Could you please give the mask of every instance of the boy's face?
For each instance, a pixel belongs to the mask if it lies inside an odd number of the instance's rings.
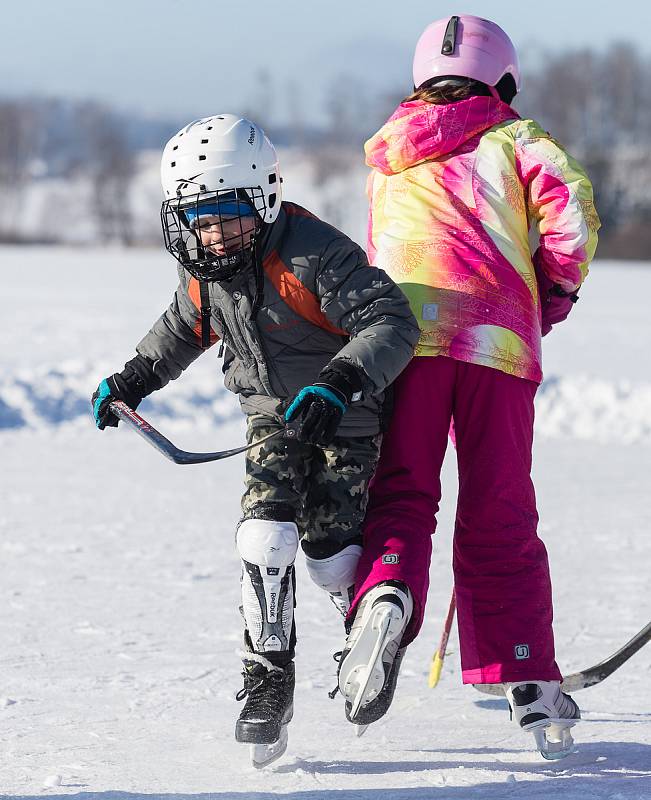
[[[249,247],[256,228],[254,216],[237,216],[233,217],[209,215],[201,215],[194,227],[195,233],[198,237],[204,249],[219,257]]]

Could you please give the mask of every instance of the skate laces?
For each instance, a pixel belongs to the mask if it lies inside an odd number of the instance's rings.
[[[262,681],[260,681],[254,685],[250,687],[245,685],[242,689],[237,692],[235,697],[237,701],[241,701],[248,695],[256,689],[261,685]]]
[[[248,712],[264,711],[273,711],[284,705],[285,699],[284,695],[285,673],[281,668],[276,668],[258,675],[252,674],[245,669],[242,673],[244,680],[244,687],[236,695],[236,700],[241,701],[247,698],[246,708]]]
[[[340,690],[337,682],[336,687],[332,690],[328,692],[329,699],[335,699]],[[338,664],[340,664],[343,655],[343,651],[338,651],[333,654],[333,660]]]

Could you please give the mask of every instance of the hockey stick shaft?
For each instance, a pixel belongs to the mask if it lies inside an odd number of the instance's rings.
[[[651,621],[620,649],[604,661],[590,668],[566,677],[563,682],[563,688],[567,691],[574,691],[586,688],[599,683],[614,672],[651,640]]]
[[[622,647],[605,660],[595,665],[580,671],[564,676],[562,686],[563,690],[568,692],[579,691],[599,683],[609,676],[625,663],[646,644],[651,640],[651,621],[636,634]],[[474,688],[485,694],[500,696],[504,694],[502,684],[475,684]]]
[[[456,595],[453,587],[447,615],[438,648],[432,659],[428,682],[429,688],[435,688],[439,681],[446,652],[447,645],[456,610]]]
[[[198,453],[185,451],[178,448],[141,416],[129,407],[125,402],[117,400],[110,403],[110,409],[113,414],[128,425],[153,447],[174,463],[183,465],[190,464],[205,463],[224,459],[246,451],[282,433],[282,428],[250,444],[231,449],[209,453]]]

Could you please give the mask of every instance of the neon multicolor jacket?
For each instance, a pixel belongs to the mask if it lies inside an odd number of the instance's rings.
[[[406,294],[422,331],[415,355],[443,355],[467,362],[488,366],[537,382],[541,381],[541,316],[535,267],[568,291],[581,285],[594,254],[600,222],[594,207],[591,183],[580,166],[535,121],[523,120],[506,104],[490,97],[474,97],[449,105],[434,105],[421,101],[403,102],[382,129],[366,143],[367,164],[373,168],[368,185],[370,204],[368,252],[370,262],[385,270]],[[539,236],[539,243],[532,257],[530,235]]]

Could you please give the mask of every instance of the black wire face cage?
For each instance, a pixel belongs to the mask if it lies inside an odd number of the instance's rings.
[[[203,190],[193,195],[180,196],[163,202],[161,209],[161,218],[165,247],[193,276],[202,281],[230,280],[239,271],[250,265],[256,239],[261,231],[266,209],[266,201],[260,186],[210,192]]]

